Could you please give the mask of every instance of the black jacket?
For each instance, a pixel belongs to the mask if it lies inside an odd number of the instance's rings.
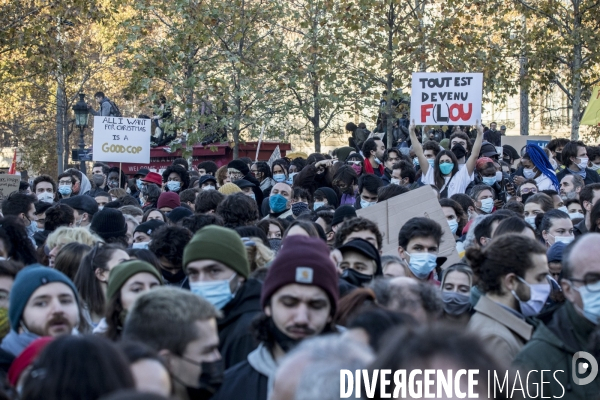
[[[589,232],[585,224],[585,217],[584,219],[574,226],[574,232],[573,230],[574,236],[576,236],[577,237]]]
[[[225,371],[223,383],[219,390],[210,400],[231,400],[235,399],[254,400],[267,400],[268,390],[268,377],[254,369],[248,361],[243,361]],[[240,388],[245,388],[242,394]]]
[[[594,183],[600,183],[600,175],[595,171],[588,168],[585,169],[586,173],[586,178],[584,178],[584,181],[585,185],[586,185]],[[566,168],[565,168],[557,174],[557,178],[559,182],[567,175],[572,173]]]
[[[250,326],[253,319],[262,312],[260,305],[260,300],[262,283],[255,279],[248,279],[245,283],[239,290],[234,298],[222,310],[224,316],[218,320],[218,327],[220,343],[219,350],[224,361],[226,369],[231,367],[240,362],[246,360],[248,354],[256,348],[259,343],[256,343],[250,330]]]

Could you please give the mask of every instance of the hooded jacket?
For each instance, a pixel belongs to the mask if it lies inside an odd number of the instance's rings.
[[[224,361],[225,367],[227,369],[242,361],[246,360],[248,355],[258,346],[251,332],[250,327],[251,323],[255,316],[261,313],[260,300],[262,285],[257,279],[248,279],[240,288],[233,299],[222,309],[223,317],[217,321],[219,334],[220,343],[219,350]]]
[[[573,305],[568,301],[546,317],[542,316],[531,339],[518,354],[513,364],[522,371],[538,370],[537,374],[531,374],[534,380],[529,385],[540,384],[537,388],[548,398],[562,398],[572,400],[580,400],[596,398],[600,390],[600,376],[596,376],[592,382],[586,385],[578,385],[573,382],[572,373],[573,357],[576,352],[583,351],[589,351],[587,340],[597,326],[577,313]],[[536,389],[532,386],[531,393],[535,393]]]

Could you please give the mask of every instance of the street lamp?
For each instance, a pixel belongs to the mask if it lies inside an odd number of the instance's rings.
[[[79,149],[80,167],[82,174],[86,175],[86,166],[83,157],[85,149],[84,134],[84,130],[87,126],[88,120],[88,106],[84,99],[86,94],[82,93],[79,93],[80,98],[78,102],[72,108],[75,114],[75,122],[77,127],[79,127],[80,131]]]

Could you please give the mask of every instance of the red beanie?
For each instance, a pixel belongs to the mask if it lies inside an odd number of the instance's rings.
[[[180,206],[181,204],[179,195],[173,192],[165,192],[160,195],[158,200],[157,203],[157,208],[160,209],[164,207],[168,207],[169,208],[174,209]]]
[[[282,240],[281,248],[269,269],[263,285],[261,297],[261,307],[264,309],[273,294],[282,287],[291,284],[296,284],[316,286],[325,291],[331,301],[331,315],[335,314],[339,297],[338,276],[335,266],[329,255],[329,249],[322,239],[295,235]]]
[[[13,387],[16,387],[19,379],[24,370],[34,362],[37,357],[42,351],[54,338],[52,337],[42,337],[37,339],[24,349],[19,356],[18,355],[11,365],[8,372],[8,380]]]

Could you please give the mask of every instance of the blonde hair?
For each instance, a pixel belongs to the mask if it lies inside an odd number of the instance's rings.
[[[261,239],[257,237],[252,237],[250,238],[255,244],[255,246],[246,246],[247,253],[248,259],[250,262],[250,271],[253,272],[256,270],[266,268],[268,264],[272,261],[274,257],[274,253],[271,249],[264,245]]]
[[[110,189],[108,192],[110,196],[113,196],[118,199],[122,197],[127,195],[127,191],[121,188],[113,188],[115,189]]]
[[[49,249],[53,249],[57,246],[61,246],[74,242],[85,244],[92,247],[98,242],[102,242],[102,239],[85,228],[79,228],[65,227],[63,226],[51,233],[48,237],[46,243]]]
[[[215,177],[217,181],[218,186],[220,187],[224,185],[225,178],[226,180],[227,178],[227,165],[225,165],[216,170]]]

